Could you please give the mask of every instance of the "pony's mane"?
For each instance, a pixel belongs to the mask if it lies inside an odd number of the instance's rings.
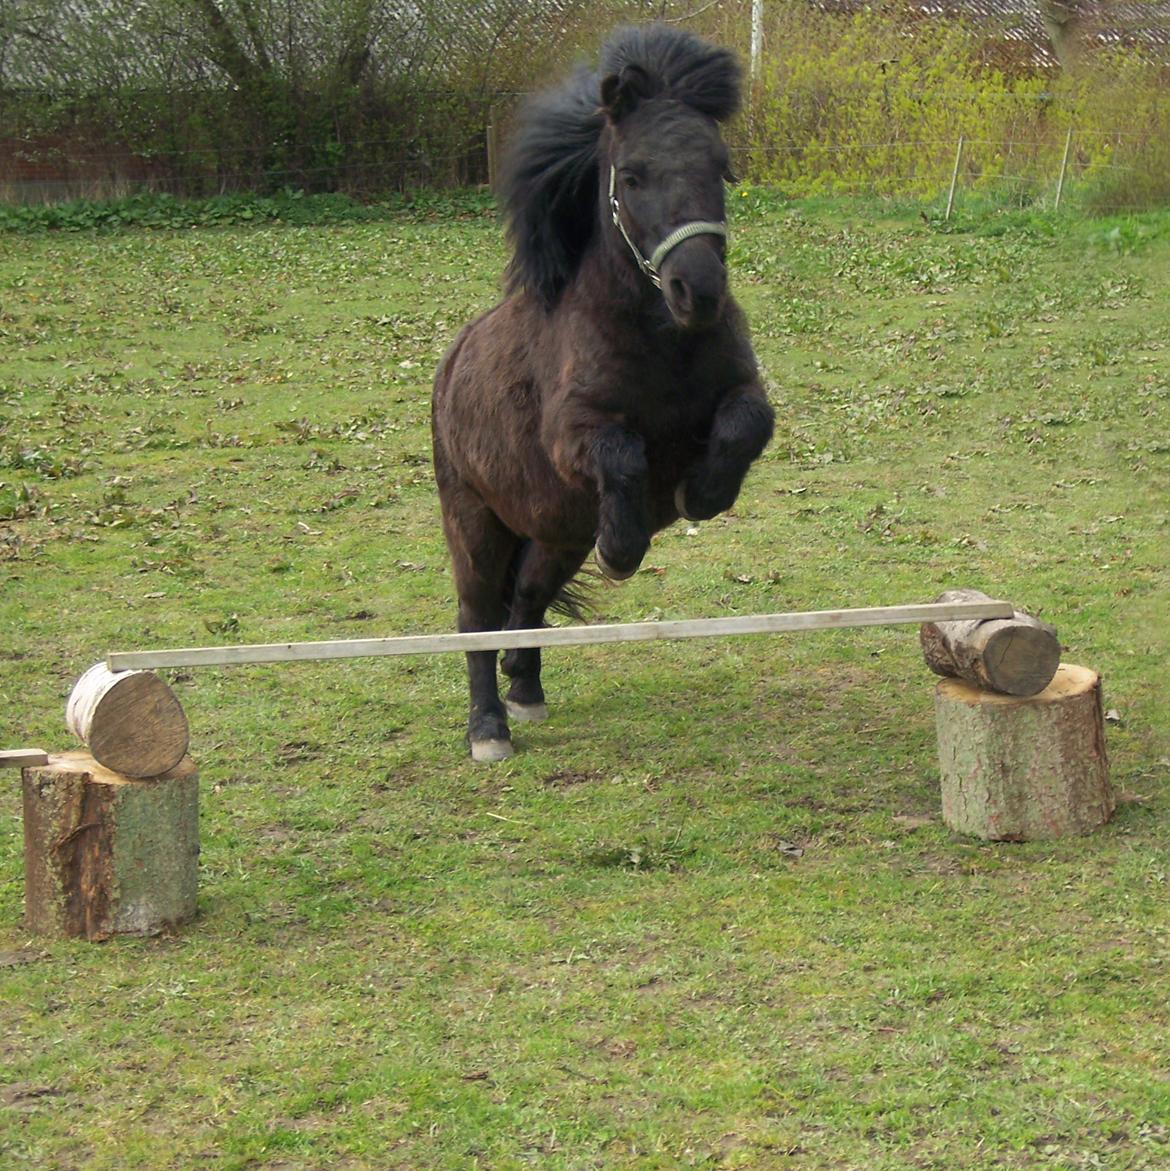
[[[550,309],[575,274],[596,227],[599,142],[606,123],[600,92],[602,79],[632,66],[642,71],[645,96],[677,100],[720,122],[732,116],[739,107],[740,68],[733,54],[684,31],[660,24],[619,29],[604,45],[598,71],[579,70],[563,84],[530,100],[521,112],[504,169],[501,192],[513,254],[505,282],[510,293],[526,288]]]

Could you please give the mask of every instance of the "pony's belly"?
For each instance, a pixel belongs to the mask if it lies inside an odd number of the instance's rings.
[[[562,482],[558,490],[529,483],[513,492],[501,493],[497,490],[487,502],[493,511],[512,532],[556,549],[587,550],[595,539],[598,515],[597,500],[591,493],[566,492]]]

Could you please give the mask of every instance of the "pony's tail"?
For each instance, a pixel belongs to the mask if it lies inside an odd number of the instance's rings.
[[[586,575],[579,573],[562,587],[548,608],[555,613],[577,624],[586,622],[595,610],[593,581]]]

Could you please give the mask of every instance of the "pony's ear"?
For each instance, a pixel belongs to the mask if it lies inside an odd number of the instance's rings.
[[[631,114],[640,102],[654,94],[654,83],[649,73],[638,65],[625,64],[618,73],[605,76],[600,84],[601,108],[611,123],[616,123]]]

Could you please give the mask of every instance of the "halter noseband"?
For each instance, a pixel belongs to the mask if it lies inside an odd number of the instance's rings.
[[[632,253],[639,268],[656,288],[661,288],[660,266],[671,251],[682,242],[699,235],[715,235],[726,238],[727,230],[725,222],[695,221],[684,224],[673,231],[657,246],[650,258],[646,259],[629,234],[621,218],[619,202],[616,195],[616,168],[611,165],[609,183],[609,198],[613,221]]]

